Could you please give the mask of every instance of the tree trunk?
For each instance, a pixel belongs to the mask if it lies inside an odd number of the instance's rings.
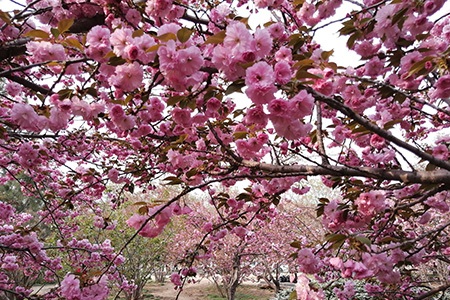
[[[241,258],[239,254],[236,254],[234,258],[233,265],[232,274],[229,281],[227,285],[227,300],[234,300],[237,288],[239,286],[240,280],[240,258]]]
[[[234,300],[235,298],[236,291],[239,284],[238,282],[233,282],[233,284],[231,284],[227,291],[227,300]]]

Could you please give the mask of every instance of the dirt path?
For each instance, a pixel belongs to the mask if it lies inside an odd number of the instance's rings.
[[[203,279],[198,282],[194,284],[187,284],[183,289],[178,299],[181,300],[204,300],[208,299],[208,294],[217,294],[215,286],[209,279]],[[170,283],[161,284],[153,283],[146,286],[147,292],[152,295],[158,297],[155,299],[162,300],[174,300],[176,297],[179,291],[174,289],[173,285],[169,282]],[[259,288],[257,284],[248,282],[239,288],[245,290],[245,293],[249,293],[255,296],[255,299],[264,300],[268,300],[272,295],[273,297],[273,292],[269,290]]]
[[[178,299],[181,300],[206,300],[206,290],[210,288],[213,284],[207,279],[203,279],[198,282],[194,284],[187,284],[183,289]],[[173,284],[169,282],[164,284],[156,284],[156,283],[148,285],[146,288],[149,293],[157,297],[162,300],[171,300],[175,299],[179,291],[180,290],[175,290]]]

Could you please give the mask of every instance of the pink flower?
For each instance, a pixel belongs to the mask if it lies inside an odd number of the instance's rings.
[[[278,40],[283,38],[285,34],[285,29],[284,25],[280,22],[272,24],[268,27],[268,29],[270,34],[273,39]]]
[[[205,223],[202,227],[202,231],[207,232],[211,232],[213,229],[213,224],[210,222]]]
[[[448,160],[449,156],[449,150],[448,146],[444,144],[442,144],[435,146],[433,149],[433,156],[439,159],[444,160]]]
[[[44,41],[37,42],[33,41],[27,43],[27,50],[31,53],[30,59],[34,62],[40,62],[47,61],[51,60],[62,61],[66,60],[66,55],[64,47],[60,44],[56,44]]]
[[[121,29],[117,29],[111,34],[110,41],[111,45],[113,46],[113,50],[116,55],[119,56],[123,56],[125,48],[130,44],[132,44],[132,30],[129,28],[119,28]]]
[[[140,12],[136,9],[129,9],[126,14],[125,17],[127,21],[131,24],[135,26],[137,26],[142,19]]]
[[[156,44],[155,40],[149,35],[148,34],[144,34],[144,35],[134,38],[133,41],[134,45],[138,48],[139,51],[138,56],[139,60],[144,64],[147,64],[153,61],[156,56],[156,52],[148,52],[147,50]]]
[[[304,90],[302,90],[296,95],[291,99],[289,101],[290,112],[290,116],[293,118],[302,118],[306,116],[311,115],[313,107],[314,107],[314,99],[309,93]]]
[[[376,44],[372,41],[365,40],[361,42],[356,44],[355,43],[354,49],[357,54],[358,54],[363,58],[367,58],[372,56],[376,54],[381,47],[381,44]]]
[[[255,107],[248,110],[246,115],[245,118],[245,123],[249,125],[258,125],[257,128],[262,128],[266,126],[268,122],[268,115],[264,113],[263,106],[259,105]]]
[[[61,283],[61,295],[66,299],[71,300],[75,300],[80,298],[81,294],[80,286],[80,282],[78,278],[74,275],[72,274],[67,274]]]
[[[258,85],[254,86],[249,86],[245,92],[248,97],[252,100],[252,102],[258,105],[267,103],[274,98],[274,94],[277,90],[277,89],[274,85],[268,86],[263,86]]]
[[[284,61],[285,61],[288,63],[292,62],[292,51],[291,49],[284,46],[282,46],[275,54],[275,58],[277,62]]]
[[[192,123],[191,112],[189,109],[183,109],[176,107],[172,110],[172,117],[175,122],[180,125],[184,127],[190,127]]]
[[[303,124],[298,120],[294,120],[284,117],[274,116],[270,118],[277,134],[280,136],[285,138],[289,140],[295,140],[308,135],[312,128],[312,124]]]
[[[336,270],[340,270],[343,266],[343,263],[341,258],[337,257],[332,257],[334,258],[330,258],[329,262],[331,266],[333,266]]]
[[[135,121],[135,117],[131,115],[127,115],[120,118],[117,118],[113,120],[116,125],[120,130],[125,131],[129,130],[135,127],[136,123]]]
[[[140,51],[139,53],[139,49],[136,45],[132,44],[130,45],[129,45],[124,48],[123,57],[126,59],[132,60],[136,60],[138,58]]]
[[[243,52],[249,48],[252,38],[251,34],[244,24],[240,22],[234,22],[227,26],[226,36],[223,43],[225,48],[229,49],[233,55]]]
[[[446,202],[447,198],[447,194],[446,192],[442,192],[428,198],[424,203],[433,208],[438,210],[442,213],[445,213],[449,211],[450,209],[448,203]]]
[[[109,78],[109,83],[114,86],[126,92],[128,91],[132,91],[137,88],[142,84],[143,78],[143,73],[142,66],[136,62],[134,62],[131,64],[129,63],[117,66],[114,75]]]
[[[322,265],[321,261],[314,255],[311,249],[307,248],[304,248],[299,251],[298,250],[297,260],[300,270],[301,271],[307,274],[312,274],[316,273],[321,269]]]
[[[65,129],[68,123],[70,116],[67,112],[63,111],[57,107],[52,107],[51,111],[50,112],[50,117],[48,121],[48,125],[49,129],[55,132],[61,130]]]
[[[440,77],[436,83],[435,84],[435,90],[430,93],[430,97],[433,99],[444,98],[450,98],[450,75],[445,75],[441,77]]]
[[[286,100],[282,99],[275,99],[271,100],[268,106],[268,109],[272,116],[288,117],[290,114],[290,109],[289,104]]]
[[[19,126],[22,130],[26,130],[36,132],[40,132],[46,126],[47,120],[46,118],[37,114],[33,108],[33,107],[28,104],[24,103],[15,103],[12,108],[10,112],[10,117],[12,122]]]
[[[292,76],[292,72],[289,63],[284,60],[282,60],[277,63],[276,63],[274,68],[276,81],[278,84],[283,85],[287,83],[291,80]]]
[[[113,119],[121,118],[125,116],[125,113],[122,106],[117,104],[115,105],[113,105],[110,109],[109,116]]]
[[[274,72],[271,66],[265,62],[261,61],[248,68],[246,71],[245,84],[250,87],[250,86],[265,87],[274,85],[275,79]]]
[[[269,54],[272,48],[272,39],[267,29],[263,29],[257,28],[256,32],[254,34],[254,38],[251,42],[251,48],[252,50],[255,54],[257,59],[263,58]]]
[[[137,214],[135,214],[129,218],[126,222],[128,225],[129,226],[135,229],[139,229],[142,225],[147,219],[148,217],[143,215]]]
[[[386,144],[385,139],[375,134],[373,134],[370,139],[370,145],[375,148],[378,149],[382,149],[385,145]]]
[[[176,273],[172,273],[170,277],[171,282],[175,285],[178,286],[182,286],[182,279],[180,275],[181,274]]]
[[[356,204],[360,213],[366,216],[371,216],[382,211],[387,208],[386,198],[383,191],[371,191],[366,193],[361,193],[359,197],[355,200],[355,204]]]
[[[237,226],[239,227],[235,227],[232,229],[232,233],[234,233],[234,234],[242,239],[245,238],[245,237],[247,233],[247,229],[241,226]]]
[[[171,0],[149,0],[146,2],[146,6],[145,10],[146,14],[155,18],[162,18],[167,16],[171,10],[173,1]]]
[[[101,26],[94,26],[87,34],[86,38],[86,42],[88,43],[90,47],[96,47],[103,46],[109,47],[110,45],[110,35],[111,37],[110,31],[107,27]]]
[[[172,40],[171,40],[167,42],[165,46],[160,46],[157,52],[159,57],[160,65],[160,69],[163,71],[172,70],[176,68],[177,66],[178,58],[178,54],[176,50],[176,46],[174,41]]]
[[[102,277],[99,282],[88,286],[83,288],[81,300],[106,300],[109,292],[109,288],[107,286],[107,282],[106,276],[102,276]],[[93,280],[97,281],[97,279],[93,277]]]
[[[8,94],[13,97],[18,95],[22,92],[23,86],[15,82],[7,82],[5,86],[5,89]]]
[[[258,62],[246,70],[246,75],[245,82],[248,87],[246,91],[247,96],[256,104],[264,104],[268,102],[273,99],[273,95],[277,90],[274,85],[275,79],[274,72],[271,66],[264,62]]]
[[[363,263],[354,261],[353,260],[349,260],[344,263],[344,270],[341,275],[345,278],[363,279],[369,277],[373,275],[373,272],[366,267]]]
[[[203,64],[204,61],[199,48],[194,46],[178,51],[178,70],[187,76],[191,75],[195,72],[199,70]]]
[[[6,221],[15,214],[14,213],[15,210],[11,205],[0,201],[0,219]]]

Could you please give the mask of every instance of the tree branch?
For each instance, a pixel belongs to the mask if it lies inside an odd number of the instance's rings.
[[[403,141],[396,137],[386,130],[383,129],[362,116],[355,112],[350,108],[345,105],[341,102],[335,99],[331,98],[319,93],[312,88],[304,85],[301,86],[311,94],[318,100],[322,102],[339,111],[348,117],[354,120],[359,124],[363,126],[369,130],[377,134],[381,137],[395,144],[400,147],[405,149],[411,152],[421,159],[428,161],[434,165],[445,169],[450,171],[450,163],[446,161],[442,160],[436,158],[432,155],[422,151],[406,142]]]
[[[388,170],[379,168],[363,167],[353,168],[338,166],[325,166],[327,167],[308,165],[275,165],[247,160],[243,160],[242,163],[243,166],[269,173],[290,174],[294,176],[334,175],[335,176],[355,176],[386,180],[393,180],[408,183],[429,183],[433,184],[444,183],[450,184],[450,172],[445,170],[425,171]]]
[[[49,89],[43,87],[27,80],[21,77],[9,74],[8,74],[3,77],[20,84],[36,92],[38,92],[44,95],[50,95],[54,93]],[[2,68],[1,70],[0,68],[0,72],[3,72]]]

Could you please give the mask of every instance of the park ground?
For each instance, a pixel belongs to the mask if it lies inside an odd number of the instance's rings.
[[[220,300],[227,299],[221,297],[213,282],[207,279],[203,279],[194,284],[187,284],[183,289],[178,299],[181,300]],[[269,289],[262,288],[259,283],[246,282],[240,286],[237,291],[236,300],[252,300],[256,299],[261,300],[268,300],[274,296],[274,291]],[[151,283],[146,286],[145,296],[144,299],[165,300],[174,300],[179,290],[175,290],[172,283],[168,282],[163,284],[159,283]]]

